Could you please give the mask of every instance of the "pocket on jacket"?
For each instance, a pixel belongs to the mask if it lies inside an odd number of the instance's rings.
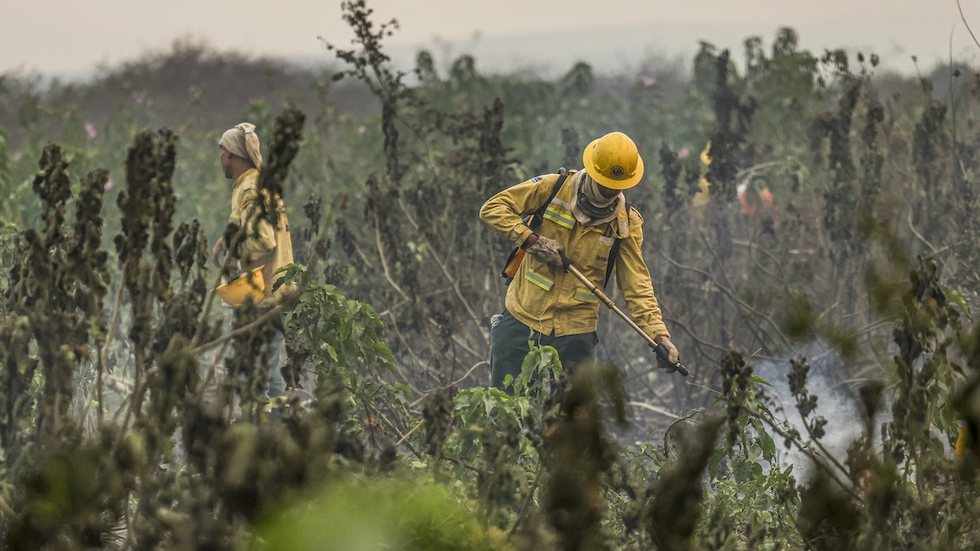
[[[526,255],[518,275],[519,281],[515,280],[511,285],[517,285],[515,297],[523,310],[529,315],[536,317],[542,316],[547,309],[550,293],[554,293],[555,279],[551,269],[545,264],[530,255]]]
[[[614,241],[614,237],[596,236],[588,240],[587,253],[587,259],[583,262],[588,266],[605,271],[608,263],[608,258]]]

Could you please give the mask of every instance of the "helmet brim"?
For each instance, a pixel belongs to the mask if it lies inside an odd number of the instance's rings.
[[[641,156],[637,156],[637,165],[634,174],[627,179],[621,179],[619,180],[607,177],[594,168],[593,152],[599,139],[595,139],[586,147],[583,153],[583,167],[592,179],[604,187],[617,190],[623,190],[631,188],[638,184],[644,174],[644,164]]]

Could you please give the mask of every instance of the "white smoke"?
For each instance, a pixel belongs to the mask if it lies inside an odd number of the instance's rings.
[[[822,457],[827,452],[843,465],[849,445],[862,435],[863,427],[855,396],[842,374],[844,363],[839,356],[822,343],[814,343],[804,347],[791,357],[803,356],[810,367],[807,378],[807,392],[818,397],[816,410],[809,415],[810,420],[822,416],[827,422],[824,428],[825,434],[820,440],[823,450],[815,445],[811,446],[811,450]],[[754,373],[768,382],[773,386],[760,385],[774,403],[771,409],[777,420],[784,420],[799,432],[803,441],[807,442],[809,437],[803,421],[796,407],[796,401],[789,388],[788,376],[792,368],[789,358],[782,361],[750,360]],[[783,445],[784,438],[773,432],[772,436],[777,443],[777,464],[782,467],[792,464],[798,481],[806,481],[812,474],[812,462],[806,454],[795,447],[788,449]],[[886,413],[882,412],[878,416],[878,424]]]

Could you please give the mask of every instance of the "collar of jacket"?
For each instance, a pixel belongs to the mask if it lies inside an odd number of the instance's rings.
[[[584,223],[579,217],[578,209],[574,208],[574,202],[577,196],[577,185],[578,175],[585,171],[573,171],[569,170],[567,185],[563,185],[559,192],[552,201],[551,205],[567,212],[575,217],[577,223],[581,225],[583,230],[604,233],[609,223],[616,237],[624,238],[629,236],[630,221],[626,208],[626,203],[624,193],[619,195],[620,204],[615,216],[606,223],[601,223],[597,225],[587,225],[588,217]],[[557,179],[557,174],[553,177]]]
[[[255,168],[249,168],[240,175],[234,182],[232,188],[233,190],[237,188],[243,182],[247,179],[254,176],[258,175],[258,170]]]

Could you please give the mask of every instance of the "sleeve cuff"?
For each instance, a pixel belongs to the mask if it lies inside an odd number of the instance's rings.
[[[522,247],[527,240],[534,232],[527,226],[522,224],[522,225],[515,227],[512,231],[512,240],[515,246]]]

